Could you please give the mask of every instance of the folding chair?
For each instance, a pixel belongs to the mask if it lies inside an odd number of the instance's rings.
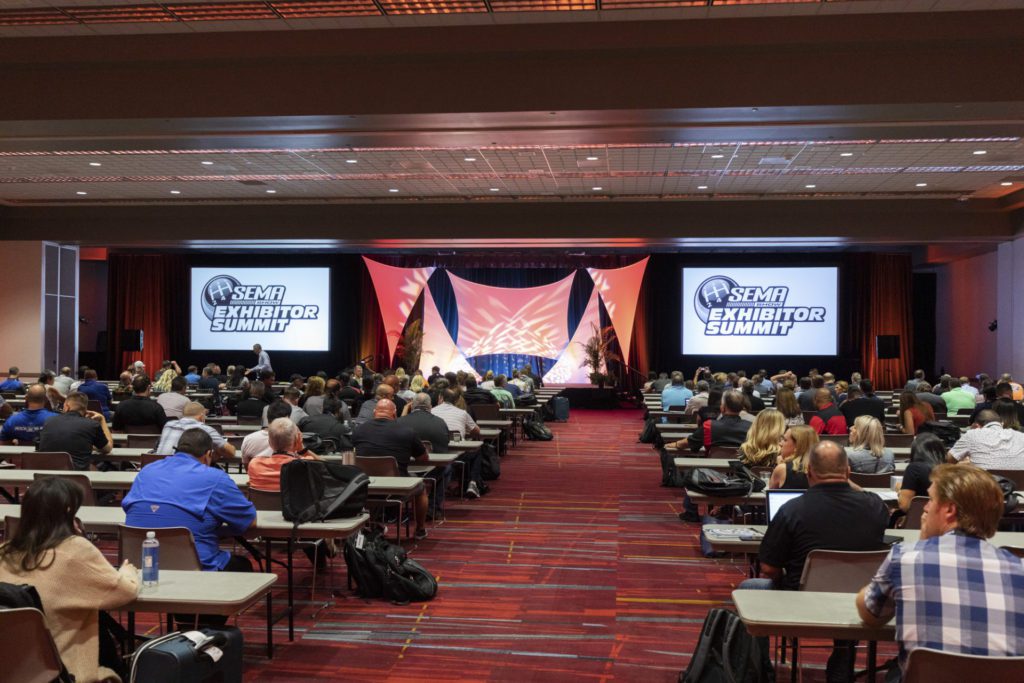
[[[51,473],[47,472],[36,472],[33,477],[34,481],[51,478],[60,478],[70,481],[78,486],[82,491],[83,496],[82,505],[87,506],[94,506],[97,504],[93,488],[90,479],[85,474],[56,472]]]
[[[923,647],[910,651],[902,679],[903,683],[932,683],[936,681],[966,681],[970,680],[989,681],[1017,681],[1024,680],[1024,657],[984,656],[951,653]]]
[[[401,476],[397,461],[393,456],[361,456],[357,454],[355,458],[355,465],[369,476],[392,477],[397,477]],[[390,494],[382,498],[371,499],[381,504],[382,520],[384,519],[384,511],[388,505],[397,505],[396,542],[400,542],[400,532],[402,519],[406,505],[411,502],[411,498],[393,498]],[[405,518],[406,534],[408,539],[411,535],[410,526],[411,509]]]
[[[63,668],[59,653],[45,622],[42,612],[34,608],[0,609],[0,658],[4,663],[4,679],[24,683],[51,683],[59,676]]]

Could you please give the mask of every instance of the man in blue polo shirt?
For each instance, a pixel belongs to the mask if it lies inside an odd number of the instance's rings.
[[[146,466],[139,472],[122,504],[126,514],[126,525],[152,529],[172,527],[186,527],[192,531],[202,569],[206,571],[253,571],[247,557],[232,554],[218,546],[220,538],[242,535],[256,520],[256,510],[231,478],[221,469],[210,465],[215,456],[212,439],[202,428],[187,429],[178,440],[175,454]]]
[[[9,367],[8,377],[4,382],[0,383],[0,392],[5,392],[20,393],[24,392],[25,388],[24,384],[20,381],[19,376],[20,372],[18,367]]]
[[[106,384],[98,381],[98,376],[96,370],[92,369],[87,369],[84,374],[84,378],[82,382],[78,387],[78,391],[86,395],[90,400],[97,401],[105,418],[109,420],[111,416],[110,408],[111,398],[110,390]]]
[[[671,373],[671,384],[663,389],[662,394],[662,410],[666,411],[673,407],[685,407],[686,403],[693,397],[693,392],[685,387],[683,375],[680,371],[675,371]]]
[[[34,384],[29,387],[26,393],[26,408],[6,420],[0,429],[0,445],[19,445],[34,446],[39,437],[39,433],[46,421],[58,414],[49,410],[45,387],[40,384]]]

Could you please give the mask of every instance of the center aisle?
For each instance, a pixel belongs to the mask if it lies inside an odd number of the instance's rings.
[[[549,442],[522,442],[502,460],[502,474],[489,495],[475,501],[450,500],[447,522],[430,530],[430,537],[413,548],[411,555],[438,576],[439,594],[433,602],[401,606],[349,597],[342,584],[334,604],[314,615],[320,604],[300,603],[295,643],[283,643],[273,661],[247,655],[247,680],[532,681],[673,681],[688,661],[708,607],[731,604],[728,594],[744,575],[743,565],[729,560],[707,560],[700,556],[695,526],[678,522],[679,493],[659,487],[660,471],[656,453],[636,440],[641,423],[639,410],[599,411],[573,410],[569,423],[548,423],[556,438]],[[300,576],[296,597],[308,599],[309,573]]]

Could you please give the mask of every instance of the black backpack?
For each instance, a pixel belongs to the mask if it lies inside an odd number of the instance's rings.
[[[650,444],[654,444],[657,436],[659,432],[656,427],[656,421],[652,418],[647,418],[643,428],[638,439],[640,443]]]
[[[925,421],[918,429],[918,434],[925,433],[934,433],[942,440],[947,449],[952,447],[961,437],[961,432],[959,427],[951,422],[934,420],[936,421]]]
[[[488,443],[484,443],[480,448],[481,466],[481,473],[484,480],[494,480],[500,478],[500,457],[494,446]]]
[[[729,610],[714,608],[708,612],[694,653],[686,670],[679,674],[679,683],[772,683],[775,679],[774,670],[770,661],[766,640],[751,637],[739,617]]]
[[[529,440],[549,441],[553,439],[553,435],[549,428],[537,421],[530,421],[523,424],[523,430],[525,437]]]
[[[1015,481],[999,475],[992,475],[996,482],[999,486],[1003,495],[1004,503],[1004,516],[1012,514],[1018,507],[1018,499],[1015,492],[1017,486]]]
[[[358,596],[362,598],[381,598],[403,604],[410,602],[431,600],[437,593],[437,584],[433,575],[418,563],[408,558],[403,548],[384,539],[384,530],[380,525],[370,524],[357,534],[346,539],[343,552],[346,562],[348,574]]]
[[[684,487],[688,490],[711,496],[719,496],[728,497],[749,495],[755,486],[754,482],[734,473],[724,473],[708,468],[699,467],[689,469],[685,474],[683,480]]]
[[[281,467],[281,500],[284,519],[298,525],[309,522],[352,517],[361,514],[366,503],[370,478],[358,468],[354,466],[316,460],[295,459]]]

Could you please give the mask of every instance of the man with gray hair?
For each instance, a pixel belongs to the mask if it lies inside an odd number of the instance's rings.
[[[205,424],[207,408],[198,402],[191,402],[183,408],[183,417],[178,420],[171,420],[164,424],[158,444],[154,452],[160,454],[173,454],[181,436],[188,429],[199,428],[206,432],[210,437],[213,443],[215,456],[219,458],[232,458],[235,453],[235,448],[218,432],[213,428]]]
[[[688,389],[684,386],[684,378],[682,372],[678,371],[671,372],[671,384],[663,389],[662,394],[662,410],[666,411],[674,407],[685,407],[687,403],[693,396],[693,392]]]
[[[247,470],[250,487],[257,490],[275,492],[280,491],[280,475],[282,467],[296,458],[319,459],[315,455],[304,450],[301,431],[289,417],[278,417],[267,426],[267,438],[271,455],[256,457],[251,460]]]
[[[687,401],[686,408],[684,412],[687,416],[698,413],[700,409],[706,407],[708,402],[709,397],[710,385],[708,381],[704,380],[699,380],[696,384],[697,393],[692,398]]]
[[[429,394],[421,392],[414,395],[408,414],[398,419],[398,423],[411,429],[421,441],[430,444],[430,451],[436,453],[443,453],[448,451],[449,436],[449,429],[444,419],[432,414],[431,398]],[[444,496],[444,489],[451,478],[451,464],[441,468],[435,468],[428,476],[434,481],[433,494],[434,499],[431,509],[436,509],[443,506]],[[478,491],[475,495],[467,494],[474,498],[478,496]]]

